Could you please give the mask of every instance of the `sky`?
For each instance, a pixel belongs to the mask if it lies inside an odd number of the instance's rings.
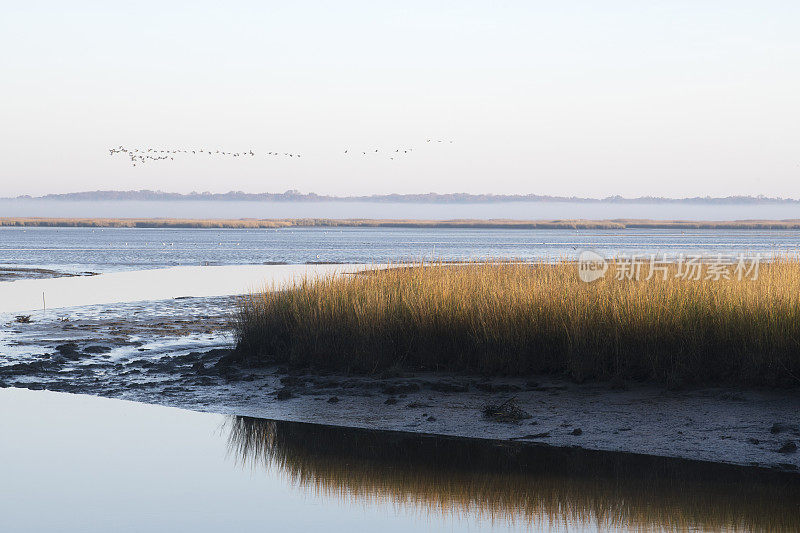
[[[711,1],[461,2],[17,2],[4,5],[0,25],[0,197],[105,189],[155,189],[174,192],[209,191],[281,192],[289,189],[335,195],[440,192],[573,195],[589,197],[628,196],[764,195],[800,198],[800,3],[788,1]],[[253,150],[258,156],[237,158],[188,156],[136,166],[108,149],[122,145],[131,148]],[[267,157],[269,151],[301,154],[301,158]],[[409,148],[414,151],[389,160],[390,151]]]

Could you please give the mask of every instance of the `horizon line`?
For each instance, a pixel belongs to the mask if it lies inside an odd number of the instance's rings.
[[[153,201],[176,200],[263,201],[267,200],[286,201],[336,201],[426,203],[447,202],[464,203],[511,202],[518,201],[604,203],[800,203],[800,198],[757,195],[702,196],[686,197],[642,196],[632,197],[614,195],[598,198],[574,196],[542,195],[531,193],[506,194],[453,192],[449,193],[389,193],[383,194],[338,196],[334,195],[321,195],[313,192],[305,193],[292,189],[279,193],[262,192],[258,193],[247,193],[243,191],[230,191],[222,193],[202,192],[193,191],[188,193],[168,192],[159,190],[141,189],[139,190],[102,190],[44,194],[39,196],[27,195],[20,195],[13,197],[0,197],[0,200],[84,200],[97,201],[110,200],[114,201],[135,200]]]

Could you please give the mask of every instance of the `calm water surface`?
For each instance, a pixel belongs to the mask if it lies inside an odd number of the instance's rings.
[[[87,396],[0,388],[0,473],[0,528],[4,531],[374,531],[687,530],[798,530],[800,485],[796,476],[721,465],[569,449],[528,447],[511,443],[380,432],[210,414]]]

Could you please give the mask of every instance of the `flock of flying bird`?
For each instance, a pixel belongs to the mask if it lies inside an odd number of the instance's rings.
[[[121,145],[119,147],[109,149],[109,156],[119,155],[129,158],[133,167],[149,162],[172,160],[177,156],[184,155],[207,155],[213,157],[230,157],[234,158],[245,157],[254,157],[258,154],[251,149],[239,152],[216,150],[197,149],[193,150],[187,149],[127,148]],[[379,148],[364,150],[353,150],[348,148],[344,150],[344,155],[359,155],[363,156],[372,155],[385,155],[389,160],[394,160],[412,153],[414,148],[400,148],[384,150]],[[301,158],[301,154],[284,152],[283,153],[269,151],[265,155],[269,157]],[[435,139],[427,139],[425,143],[447,143],[452,144],[453,140]]]
[[[344,149],[344,155],[359,155],[364,156],[378,154],[388,154],[388,159],[393,160],[402,156],[406,156],[412,152],[413,152],[413,148],[398,148],[393,151],[391,149],[387,150],[374,149],[366,150],[356,150]],[[437,143],[448,143],[452,145],[453,141],[427,139],[426,143],[436,142]]]
[[[247,150],[239,152],[216,150],[215,151],[203,149],[188,150],[184,149],[174,149],[138,148],[130,149],[123,146],[109,149],[109,155],[114,156],[118,154],[123,154],[129,158],[134,167],[138,164],[143,164],[151,161],[174,160],[175,156],[181,154],[198,155],[203,154],[214,157],[255,157],[257,153],[252,150]],[[266,156],[300,158],[302,154],[271,152],[267,152]]]

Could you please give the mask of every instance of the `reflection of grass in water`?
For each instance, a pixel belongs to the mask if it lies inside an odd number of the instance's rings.
[[[470,513],[517,523],[560,524],[565,523],[649,529],[678,529],[799,530],[800,480],[797,476],[724,465],[566,448],[544,448],[511,443],[426,436],[271,421],[242,417],[230,418],[229,446],[233,454],[244,463],[275,466],[299,486],[316,490],[327,496],[348,497],[367,502],[388,500],[398,504],[442,514]]]
[[[611,274],[592,283],[581,282],[575,262],[525,264],[510,262],[479,263],[455,265],[436,264],[370,272],[355,276],[326,277],[303,281],[294,289],[253,294],[242,299],[236,329],[238,352],[248,359],[343,370],[372,371],[399,365],[417,369],[468,371],[486,374],[566,373],[579,380],[620,377],[674,383],[698,382],[780,386],[797,386],[800,373],[800,261],[785,259],[761,265],[758,279],[676,280],[677,266],[670,264],[666,281],[658,274],[649,280],[618,280]]]

